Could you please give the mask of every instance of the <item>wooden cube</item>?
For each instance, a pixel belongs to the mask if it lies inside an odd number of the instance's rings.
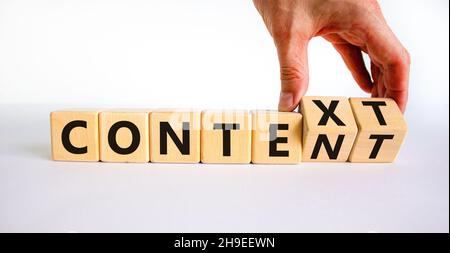
[[[344,97],[303,97],[301,102],[300,109],[303,116],[303,161],[309,162],[312,161],[329,162],[334,161],[339,162],[343,162],[347,161],[358,130],[348,99]]]
[[[151,162],[158,162],[183,163],[200,163],[200,123],[201,113],[198,111],[183,111],[178,110],[174,111],[162,110],[153,111],[150,115],[150,131],[151,139],[150,144]]]
[[[251,159],[251,115],[246,111],[202,111],[201,138],[201,161],[204,163],[250,163]]]
[[[98,124],[98,111],[82,110],[68,110],[64,111],[55,111],[50,114],[51,128],[52,157],[54,160],[67,161],[99,161],[99,147]]]
[[[393,162],[397,156],[407,133],[407,124],[402,113],[394,100],[386,98],[350,98],[350,103],[353,110],[359,131],[349,159],[352,162]]]
[[[149,111],[132,110],[102,111],[99,116],[100,136],[100,160],[106,162],[150,162],[149,141]]]
[[[301,162],[302,150],[302,114],[295,112],[258,111],[252,111],[252,162],[258,164],[295,164]]]

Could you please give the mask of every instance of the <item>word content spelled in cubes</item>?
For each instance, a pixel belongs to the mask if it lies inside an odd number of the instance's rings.
[[[62,161],[144,162],[177,163],[222,163],[295,164],[301,162],[391,162],[395,161],[407,133],[407,125],[402,113],[392,99],[382,98],[307,97],[303,97],[300,106],[300,112],[284,112],[257,110],[252,112],[235,110],[231,111],[159,110],[64,110],[51,112],[51,131],[52,159]]]

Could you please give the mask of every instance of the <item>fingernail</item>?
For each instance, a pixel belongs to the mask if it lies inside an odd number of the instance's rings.
[[[294,97],[292,92],[281,92],[280,95],[279,106],[279,110],[284,111],[289,110],[293,103],[293,99]]]

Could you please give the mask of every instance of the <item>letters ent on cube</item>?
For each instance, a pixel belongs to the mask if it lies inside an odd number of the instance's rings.
[[[303,115],[304,120],[303,127],[303,161],[310,162],[316,161],[325,162],[329,162],[334,161],[343,162],[347,161],[358,130],[348,99],[344,97],[303,97],[300,106],[300,110]]]

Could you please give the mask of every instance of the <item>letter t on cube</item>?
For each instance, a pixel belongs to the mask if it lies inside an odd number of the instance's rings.
[[[350,103],[354,113],[359,130],[353,149],[349,158],[350,162],[394,162],[407,133],[407,125],[402,113],[394,100],[386,98],[350,98]]]
[[[304,118],[303,133],[303,161],[338,162],[345,162],[348,158],[358,130],[348,99],[344,97],[303,97],[301,103],[300,108]]]
[[[251,159],[251,115],[246,111],[202,111],[201,138],[201,161],[204,163],[250,163]]]

